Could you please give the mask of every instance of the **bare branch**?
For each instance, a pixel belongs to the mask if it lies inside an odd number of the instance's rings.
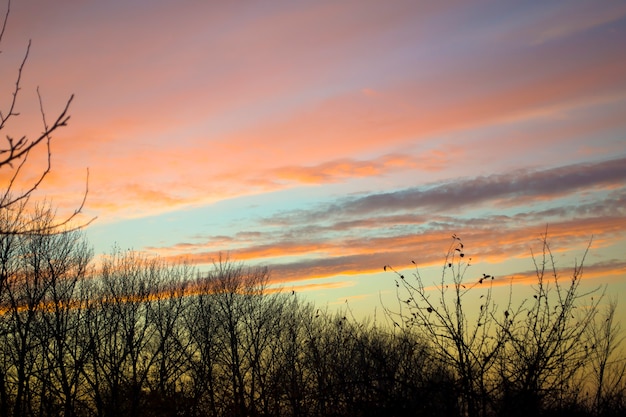
[[[11,170],[6,187],[0,194],[0,210],[7,210],[15,206],[21,214],[25,209],[24,205],[28,202],[31,196],[41,185],[51,171],[52,163],[52,153],[51,148],[52,136],[59,128],[67,126],[70,117],[67,113],[75,95],[70,96],[61,111],[52,123],[48,122],[41,94],[37,87],[37,94],[41,119],[43,124],[43,130],[36,138],[30,139],[25,134],[17,139],[9,135],[5,137],[4,146],[0,145],[0,169],[7,168]],[[43,230],[32,222],[27,222],[16,230],[0,230],[0,235],[51,233],[55,231],[67,231],[67,227],[73,222],[84,207],[88,191],[89,172],[87,171],[85,191],[79,206],[71,215],[57,223],[48,222]],[[31,41],[29,40],[27,47],[18,69],[13,90],[6,111],[0,111],[0,130],[6,127],[9,121],[20,114],[16,109],[18,95],[21,89],[22,75],[30,53]],[[37,147],[44,150],[46,157],[46,164],[31,183],[22,186],[26,187],[16,192],[20,177],[26,169],[30,153]],[[10,1],[0,30],[0,42],[5,32],[10,11]],[[83,228],[95,219],[91,219],[85,223],[73,228]]]

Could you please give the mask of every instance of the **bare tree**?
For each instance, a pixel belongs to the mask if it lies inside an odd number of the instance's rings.
[[[251,314],[259,314],[255,310],[263,299],[269,277],[267,268],[251,268],[227,259],[219,259],[207,278],[213,283],[211,288],[214,304],[214,313],[222,325],[218,329],[218,335],[217,342],[221,353],[218,357],[219,364],[230,382],[225,394],[233,400],[229,411],[238,416],[248,415],[254,412],[255,405],[252,400],[254,391],[248,381],[255,381],[254,368],[254,359],[258,352],[253,352],[255,339],[248,339],[246,332],[248,325],[247,321],[251,319]]]
[[[203,403],[210,415],[273,415],[279,407],[276,395],[275,374],[280,360],[276,356],[283,326],[284,313],[288,299],[285,294],[265,292],[269,275],[266,268],[248,267],[221,257],[209,272],[196,280],[192,292],[186,322],[192,342],[189,357],[195,397],[199,404]]]
[[[190,395],[193,400],[193,408],[212,416],[219,416],[218,393],[217,357],[219,353],[217,341],[217,334],[220,323],[215,313],[216,309],[212,292],[212,283],[208,279],[200,278],[195,281],[190,293],[187,298],[188,305],[184,317],[184,327],[189,338],[189,345],[186,351],[186,361],[188,368],[187,374],[190,380]]]
[[[315,308],[313,304],[301,301],[297,295],[294,293],[287,296],[284,300],[279,329],[273,333],[270,363],[266,366],[268,375],[271,379],[269,390],[275,403],[279,404],[279,410],[285,414],[296,417],[308,415],[309,411],[313,408],[311,395],[312,380],[310,372],[313,368],[313,364],[307,361],[306,348],[311,342],[307,337],[306,329],[312,322],[315,312]]]
[[[170,415],[177,414],[177,408],[192,408],[178,401],[184,391],[183,385],[184,376],[188,369],[187,360],[191,340],[184,324],[184,317],[189,304],[186,299],[187,288],[192,279],[194,269],[186,263],[171,265],[158,262],[150,265],[150,275],[153,279],[154,292],[147,304],[146,319],[153,328],[152,339],[143,355],[148,361],[149,374],[146,383],[150,390],[150,400],[146,405],[146,410],[149,415]]]
[[[607,410],[621,410],[625,371],[624,363],[614,359],[619,344],[618,327],[613,321],[615,306],[610,304],[606,314],[600,316],[598,308],[603,297],[602,287],[597,287],[583,293],[580,286],[584,263],[589,247],[567,278],[563,279],[552,254],[546,233],[541,236],[541,255],[532,253],[536,277],[530,297],[513,302],[513,284],[509,288],[509,296],[503,307],[496,306],[492,298],[492,275],[484,274],[473,280],[465,280],[471,259],[466,259],[463,242],[455,235],[446,257],[441,279],[434,285],[427,285],[417,269],[412,280],[388,266],[383,269],[395,272],[398,306],[395,310],[385,309],[396,330],[413,329],[432,345],[429,353],[433,360],[454,371],[461,415],[475,416],[500,415],[527,415],[564,410],[584,410],[601,415]],[[470,300],[477,303],[475,312],[468,310]],[[594,393],[592,404],[586,399],[590,390]],[[607,387],[607,371],[610,367],[611,377]],[[588,379],[590,369],[593,379]]]
[[[471,417],[486,415],[488,411],[491,386],[488,379],[490,373],[506,340],[506,330],[511,325],[509,320],[496,321],[495,317],[498,312],[498,307],[492,299],[492,286],[493,276],[484,273],[479,277],[471,280],[465,277],[471,264],[471,258],[466,258],[464,245],[459,237],[453,235],[451,244],[446,255],[441,276],[438,282],[431,284],[426,282],[416,267],[412,277],[408,277],[388,266],[383,269],[395,272],[398,306],[396,310],[385,308],[395,327],[416,329],[424,334],[425,339],[430,341],[434,346],[431,350],[434,360],[455,371],[457,380],[456,387],[458,391],[461,412]],[[472,312],[467,311],[467,302],[471,296],[478,305],[478,311]],[[503,314],[508,317],[510,306],[510,298]]]
[[[532,298],[522,301],[509,318],[511,324],[503,329],[507,337],[507,347],[499,366],[504,404],[512,414],[528,415],[544,409],[561,408],[578,401],[577,397],[583,388],[575,385],[581,381],[577,377],[589,359],[589,347],[593,344],[589,339],[589,328],[593,323],[602,294],[599,287],[583,294],[580,290],[584,262],[587,251],[566,280],[561,279],[548,242],[547,233],[541,236],[542,251],[539,257],[533,255],[537,280]]]
[[[70,96],[56,117],[50,123],[47,119],[41,94],[38,87],[36,91],[42,125],[42,132],[30,138],[26,135],[15,136],[9,133],[4,134],[4,143],[0,145],[0,171],[6,175],[7,181],[0,193],[0,210],[5,210],[17,207],[20,211],[24,210],[24,203],[28,202],[31,197],[51,171],[51,151],[52,134],[61,128],[66,126],[70,118],[68,111],[74,96]],[[53,231],[61,231],[77,217],[84,207],[88,190],[87,185],[82,200],[73,213],[62,219],[51,222],[32,219],[30,223],[20,222],[19,228],[5,229],[0,229],[0,234],[19,234],[42,233]],[[11,95],[6,105],[0,109],[0,131],[6,131],[13,120],[20,116],[18,109],[18,98],[21,88],[23,71],[27,62],[31,47],[31,41],[29,41],[22,59],[18,66]],[[44,151],[46,155],[46,163],[37,176],[30,183],[20,184],[24,172],[31,168],[28,162],[31,154],[36,148]],[[2,43],[9,18],[11,2],[8,0],[6,12],[1,22],[0,35],[0,44]],[[46,229],[37,229],[37,227],[46,227]],[[88,225],[89,221],[80,226]]]
[[[69,118],[68,111],[74,95],[69,97],[60,111],[50,122],[46,116],[42,97],[37,87],[36,94],[41,120],[41,132],[34,134],[14,134],[11,129],[20,116],[19,112],[23,73],[32,47],[29,40],[22,58],[17,65],[17,72],[9,87],[11,92],[6,104],[0,107],[0,126],[4,139],[0,140],[0,173],[3,183],[0,189],[0,245],[1,249],[0,298],[2,306],[3,337],[6,343],[1,355],[9,361],[0,371],[0,415],[7,416],[11,407],[14,416],[30,413],[38,407],[34,402],[39,401],[39,411],[44,410],[45,402],[57,395],[63,395],[66,411],[70,409],[76,393],[76,373],[72,373],[67,365],[69,351],[65,334],[57,333],[68,329],[66,325],[73,314],[68,299],[88,260],[80,255],[68,228],[72,225],[83,208],[87,194],[87,188],[77,209],[60,220],[47,202],[42,205],[32,201],[32,197],[51,171],[52,135],[67,125]],[[3,40],[9,21],[11,2],[7,1],[6,11],[0,21],[0,45]],[[31,162],[33,153],[44,154],[45,162],[42,167]],[[75,231],[90,222],[73,226]],[[51,384],[52,379],[61,385]],[[74,276],[66,280],[68,274]]]
[[[31,414],[36,406],[33,396],[42,387],[36,377],[36,367],[42,367],[42,347],[38,336],[41,330],[41,312],[50,283],[46,263],[40,250],[44,243],[44,235],[7,235],[2,240],[3,245],[2,264],[5,273],[2,288],[4,318],[8,320],[4,343],[12,365],[6,372],[8,386],[13,398],[12,416],[17,417]],[[38,212],[33,215],[40,220],[44,215]],[[20,216],[27,223],[33,219],[24,219]]]
[[[134,416],[139,415],[141,394],[149,375],[153,359],[149,354],[149,347],[155,330],[147,315],[149,301],[157,294],[157,281],[161,266],[159,259],[151,259],[132,251],[123,251],[116,248],[111,254],[103,259],[97,278],[97,291],[93,296],[93,309],[90,322],[91,330],[92,362],[91,369],[86,369],[85,376],[91,385],[99,412],[105,415],[123,415]]]
[[[590,361],[590,373],[592,386],[595,390],[592,407],[596,415],[602,415],[623,411],[625,405],[626,381],[626,360],[623,352],[620,348],[624,339],[620,326],[616,319],[617,300],[610,301],[603,312],[597,316],[587,329],[589,333],[587,341],[592,344],[583,346]]]
[[[3,368],[3,394],[12,393],[13,416],[28,415],[36,410],[49,410],[55,407],[64,410],[65,415],[72,415],[76,396],[78,372],[72,359],[74,344],[71,334],[76,310],[74,292],[78,281],[83,279],[91,254],[78,231],[0,236],[2,274],[1,301],[4,330],[2,334],[3,352],[10,360],[11,366]],[[50,230],[47,225],[54,221],[54,214],[50,206],[38,206],[29,219],[24,213],[12,213],[20,221],[33,225],[40,230]],[[2,414],[7,415],[6,400],[3,400]],[[2,223],[15,220],[4,217]],[[6,215],[12,212],[8,211],[0,211]]]
[[[54,233],[47,236],[36,249],[41,250],[40,255],[47,265],[48,286],[46,295],[43,301],[44,308],[41,313],[43,323],[39,336],[43,352],[44,366],[41,378],[49,393],[50,399],[59,410],[58,414],[68,417],[74,416],[79,408],[78,401],[82,380],[83,369],[88,353],[82,323],[85,315],[84,300],[81,296],[81,286],[88,277],[92,252],[78,231],[74,230],[66,233]],[[53,407],[47,406],[48,413]]]

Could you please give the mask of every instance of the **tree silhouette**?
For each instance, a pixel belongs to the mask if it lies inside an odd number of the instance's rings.
[[[453,235],[444,263],[440,278],[431,291],[416,265],[413,277],[408,277],[389,266],[385,266],[384,270],[392,270],[396,275],[396,283],[398,308],[394,310],[386,308],[386,312],[397,327],[419,329],[433,346],[431,352],[433,359],[447,368],[454,370],[457,380],[455,385],[459,391],[459,408],[470,417],[486,415],[488,409],[491,390],[487,379],[505,342],[505,331],[511,324],[507,319],[498,324],[494,318],[498,308],[492,297],[492,284],[494,277],[484,273],[480,278],[470,281],[466,276],[471,263],[471,258],[466,258],[464,245],[458,236]],[[467,298],[480,292],[478,311],[471,315],[467,310]]]
[[[385,309],[397,330],[409,329],[420,335],[432,348],[427,352],[436,363],[453,372],[455,382],[452,387],[457,396],[461,415],[474,416],[504,415],[509,416],[535,415],[573,410],[600,415],[623,409],[625,367],[623,362],[614,360],[620,340],[619,329],[613,322],[615,305],[611,304],[604,315],[598,310],[604,295],[601,287],[583,293],[580,288],[585,258],[589,247],[565,280],[556,267],[546,233],[541,236],[541,254],[533,256],[536,278],[530,297],[513,302],[513,284],[509,288],[509,296],[502,305],[497,305],[492,296],[493,276],[484,273],[473,281],[466,279],[471,262],[459,237],[454,234],[445,260],[441,277],[433,286],[429,286],[417,269],[411,278],[387,265],[383,269],[395,273],[398,307]],[[610,363],[611,388],[607,390],[605,373]],[[471,295],[480,303],[476,306],[466,302]],[[469,312],[470,306],[479,311]]]
[[[61,128],[66,126],[70,118],[68,112],[74,96],[70,95],[63,107],[53,119],[49,122],[46,115],[42,97],[38,87],[36,93],[39,106],[42,126],[42,132],[33,137],[21,134],[17,136],[10,133],[4,133],[4,142],[0,146],[0,173],[6,183],[0,193],[0,210],[14,210],[20,213],[27,211],[28,202],[33,194],[40,186],[51,171],[52,153],[51,145],[54,133]],[[0,234],[24,234],[43,233],[51,231],[60,231],[75,220],[84,207],[88,191],[88,179],[82,201],[74,211],[63,219],[56,219],[51,222],[47,219],[34,219],[30,222],[20,222],[12,224],[4,224],[5,228],[0,229]],[[18,107],[18,99],[21,89],[23,71],[27,62],[31,47],[31,41],[29,41],[22,59],[19,64],[12,91],[5,105],[0,107],[0,131],[5,132],[16,118],[21,117]],[[29,156],[37,149],[42,150],[46,156],[46,164],[30,182],[24,179],[26,171],[32,168],[29,163]],[[7,8],[1,23],[0,36],[0,46],[2,43],[9,19],[11,1],[7,1]],[[85,226],[89,221],[80,226]]]

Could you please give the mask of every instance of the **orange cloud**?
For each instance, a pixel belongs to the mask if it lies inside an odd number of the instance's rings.
[[[343,281],[339,282],[314,283],[312,283],[299,285],[297,284],[287,287],[297,293],[309,291],[314,291],[330,289],[334,289],[350,287],[354,285],[354,283],[349,281]]]
[[[398,270],[412,267],[412,259],[420,267],[441,266],[449,242],[448,234],[442,229],[433,229],[411,234],[399,234],[389,237],[380,236],[367,238],[359,237],[348,234],[339,239],[322,241],[290,240],[274,240],[267,244],[259,245],[248,242],[245,246],[228,251],[231,257],[239,260],[270,265],[272,272],[272,279],[277,282],[287,282],[335,276],[380,272],[384,265],[392,265]],[[463,230],[467,259],[493,264],[499,264],[514,258],[528,259],[531,253],[530,249],[545,229],[545,225],[528,224],[523,226],[513,227],[503,224],[499,227],[467,227],[472,223],[471,219],[466,225],[461,222],[444,227],[451,233],[455,230]],[[570,219],[552,222],[547,229],[553,249],[559,252],[566,252],[576,248],[581,249],[596,235],[596,240],[591,250],[609,247],[621,241],[625,233],[623,218]],[[185,257],[190,262],[201,265],[210,263],[220,255],[217,247],[212,251],[204,251],[201,244],[183,244],[173,247],[148,249],[169,258]],[[277,236],[267,235],[259,238],[272,240]],[[355,230],[356,235],[364,233]]]

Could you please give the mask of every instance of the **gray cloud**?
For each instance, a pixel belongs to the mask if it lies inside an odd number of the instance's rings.
[[[535,197],[554,198],[583,189],[626,185],[626,157],[602,162],[577,164],[537,171],[517,171],[509,173],[478,177],[439,184],[428,187],[420,187],[386,193],[373,194],[347,201],[337,207],[332,207],[351,214],[384,211],[426,209],[441,211],[455,212],[467,206],[498,200],[512,200]]]

